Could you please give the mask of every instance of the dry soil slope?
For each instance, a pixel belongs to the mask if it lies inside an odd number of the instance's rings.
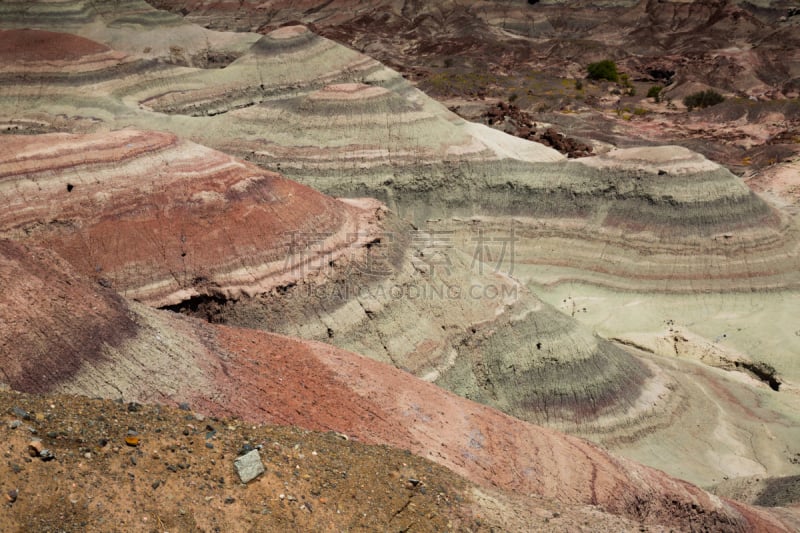
[[[463,399],[385,365],[321,344],[305,342],[260,332],[215,326],[126,303],[108,290],[77,276],[72,269],[52,254],[2,240],[2,274],[5,282],[13,277],[35,299],[10,298],[3,312],[24,329],[36,329],[40,317],[65,316],[57,331],[74,342],[70,347],[52,330],[35,349],[19,352],[4,329],[3,368],[12,368],[21,359],[40,367],[53,361],[51,354],[57,349],[59,358],[74,363],[68,372],[44,375],[22,371],[4,375],[9,385],[28,391],[81,393],[137,401],[158,399],[167,403],[187,401],[207,414],[235,416],[251,422],[281,423],[342,432],[370,443],[386,443],[421,454],[480,484],[551,499],[567,505],[595,505],[606,512],[649,524],[702,527],[718,530],[787,529],[768,512],[720,500],[692,486],[626,460],[614,458],[592,444],[528,424]],[[128,336],[112,344],[92,344],[94,325],[113,327],[128,324]],[[95,309],[103,304],[112,323],[97,316]]]

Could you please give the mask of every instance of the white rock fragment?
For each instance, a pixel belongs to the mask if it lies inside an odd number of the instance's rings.
[[[265,472],[265,468],[260,457],[259,451],[255,449],[237,458],[234,463],[234,466],[243,484],[244,483],[248,483]]]

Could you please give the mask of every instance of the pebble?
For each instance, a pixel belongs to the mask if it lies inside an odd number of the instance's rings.
[[[22,424],[23,423],[19,420],[14,420],[9,423],[9,427],[10,429],[14,429],[19,428]]]
[[[29,412],[25,411],[25,410],[15,406],[15,407],[12,408],[12,413],[16,416],[23,419],[24,420],[31,420],[32,418]]]
[[[156,489],[160,486],[161,482],[160,480],[155,480],[151,485],[152,489]]]
[[[226,499],[225,497],[224,503],[228,505],[234,503],[235,501],[236,500],[232,497],[227,497]]]
[[[40,439],[34,439],[29,442],[28,447],[28,452],[31,457],[38,457],[41,453],[44,448],[42,443]]]
[[[55,455],[53,451],[49,449],[44,449],[40,452],[39,456],[44,462],[49,461],[55,459]]]
[[[129,430],[125,438],[125,443],[129,446],[135,447],[139,445],[140,439],[137,432],[133,430]]]
[[[185,402],[181,402],[180,404],[179,402],[179,409],[181,410],[188,411],[191,409],[189,404]]]
[[[5,496],[6,500],[11,504],[15,503],[18,497],[18,492],[16,489],[12,489],[7,492]]]

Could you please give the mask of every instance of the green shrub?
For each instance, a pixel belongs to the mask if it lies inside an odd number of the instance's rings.
[[[615,82],[619,82],[619,74],[615,62],[611,60],[604,60],[599,62],[589,64],[587,68],[588,77],[593,80],[606,80]]]
[[[653,98],[655,102],[660,102],[661,91],[663,90],[663,87],[659,85],[654,85],[649,88],[647,94],[647,98]]]
[[[719,93],[710,89],[705,91],[700,91],[687,96],[683,100],[684,104],[690,111],[696,107],[703,108],[719,104],[726,99]]]

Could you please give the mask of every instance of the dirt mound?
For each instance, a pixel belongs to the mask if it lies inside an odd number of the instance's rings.
[[[332,433],[322,434],[299,429],[243,424],[241,420],[205,419],[202,415],[161,406],[147,406],[74,396],[31,396],[0,392],[0,434],[7,459],[0,466],[0,492],[3,498],[2,519],[4,531],[107,531],[114,528],[174,530],[274,531],[281,530],[377,530],[413,527],[421,531],[464,530],[488,530],[492,523],[481,522],[482,510],[475,500],[472,485],[439,465],[393,448],[349,442]],[[256,447],[267,472],[245,486],[241,483],[233,464],[237,456]],[[51,461],[28,455],[30,439],[41,439],[42,446],[55,456]],[[136,441],[130,440],[129,432],[136,432]]]

